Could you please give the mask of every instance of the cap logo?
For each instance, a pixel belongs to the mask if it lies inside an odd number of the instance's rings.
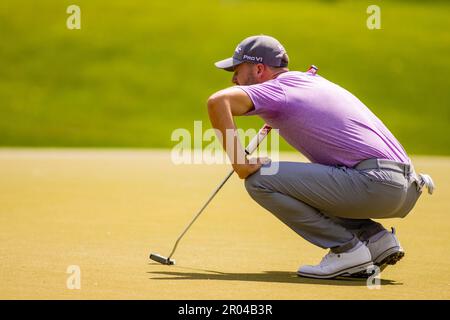
[[[263,61],[263,57],[259,57],[246,55],[244,54],[242,59],[245,60],[250,61],[254,61],[262,63]]]
[[[237,46],[235,50],[235,53],[239,54],[242,50],[242,47],[241,46]]]

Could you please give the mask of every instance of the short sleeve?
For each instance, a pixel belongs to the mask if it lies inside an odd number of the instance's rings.
[[[252,115],[259,115],[264,117],[271,118],[275,117],[278,112],[285,106],[286,102],[286,97],[285,93],[278,80],[274,79],[275,80],[270,80],[260,84],[251,85],[247,86],[235,86],[241,89],[249,96],[253,103],[254,108],[243,115],[249,116]]]

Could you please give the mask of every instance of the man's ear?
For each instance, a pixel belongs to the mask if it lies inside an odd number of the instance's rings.
[[[260,63],[256,65],[257,69],[257,75],[260,76],[264,73],[265,69],[265,65]]]

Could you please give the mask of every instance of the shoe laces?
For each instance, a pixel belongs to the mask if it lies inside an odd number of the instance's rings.
[[[336,257],[337,255],[339,259],[340,255],[341,254],[338,254],[334,253],[330,250],[322,259],[320,263],[321,264],[323,264],[330,259]]]

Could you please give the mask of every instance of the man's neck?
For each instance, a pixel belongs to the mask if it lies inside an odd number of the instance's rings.
[[[271,79],[275,79],[276,78],[281,74],[289,71],[288,69],[284,69],[279,71],[278,71],[272,75]]]

